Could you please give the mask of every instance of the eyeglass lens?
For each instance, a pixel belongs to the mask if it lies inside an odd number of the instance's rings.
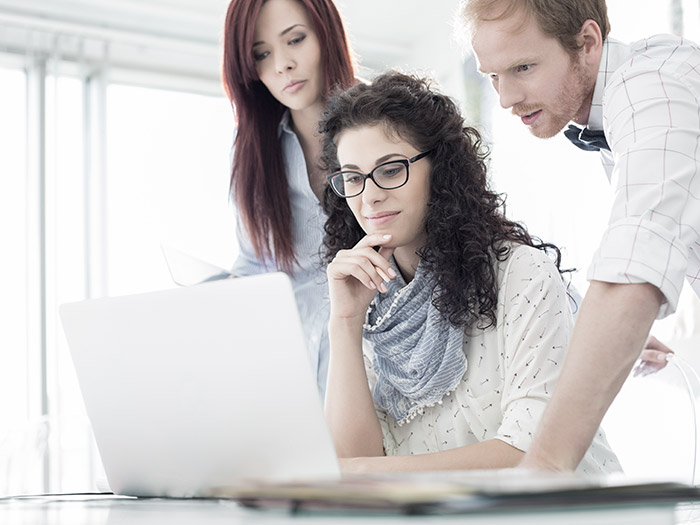
[[[373,179],[377,185],[384,189],[391,189],[396,188],[402,185],[406,182],[408,172],[405,164],[401,162],[392,162],[376,167],[371,174]],[[333,178],[334,185],[339,192],[346,196],[359,194],[364,190],[365,178],[361,174],[353,172],[341,172],[338,177]]]

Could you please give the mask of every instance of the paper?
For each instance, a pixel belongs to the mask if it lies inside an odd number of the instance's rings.
[[[169,270],[172,278],[175,283],[181,286],[188,286],[231,277],[230,272],[220,267],[188,254],[171,246],[163,244],[161,247]]]

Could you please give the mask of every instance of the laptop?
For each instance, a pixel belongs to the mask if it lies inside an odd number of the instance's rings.
[[[309,362],[291,283],[284,273],[272,273],[144,294],[92,300],[61,305],[60,315],[109,486],[114,494],[169,497],[207,497],[222,487],[239,486],[249,481],[276,481],[319,478],[337,479],[341,474]]]

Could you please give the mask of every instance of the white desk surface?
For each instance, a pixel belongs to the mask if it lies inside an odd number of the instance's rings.
[[[145,500],[105,498],[66,498],[43,497],[39,498],[6,500],[0,501],[0,524],[7,525],[151,525],[157,524],[178,525],[209,525],[214,524],[237,525],[246,524],[281,525],[293,523],[297,525],[348,525],[352,524],[373,525],[397,523],[432,524],[452,523],[494,525],[516,524],[521,525],[580,525],[593,523],[597,525],[681,525],[700,524],[700,505],[680,505],[674,511],[668,507],[645,506],[494,514],[443,516],[416,516],[369,514],[346,515],[326,513],[304,513],[293,515],[286,511],[247,509],[233,502],[220,500],[175,500],[155,499]]]

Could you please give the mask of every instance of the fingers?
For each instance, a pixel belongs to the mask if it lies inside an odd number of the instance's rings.
[[[369,234],[364,237],[356,244],[354,248],[371,247],[381,247],[389,243],[392,239],[392,235],[388,234],[380,234]]]
[[[666,366],[667,361],[662,362],[646,361],[641,361],[633,368],[633,377],[643,377],[657,372]]]
[[[383,293],[387,291],[386,283],[396,275],[387,260],[382,257],[371,248],[363,248],[359,249],[355,249],[339,252],[334,260],[329,267],[329,277],[337,279],[345,279],[350,276],[355,278],[369,288],[378,290]]]
[[[650,349],[655,350],[661,353],[673,353],[673,350],[666,346],[653,336],[649,336],[645,345],[645,350]]]
[[[643,377],[659,371],[667,365],[668,359],[672,354],[668,352],[662,352],[654,350],[644,350],[640,356],[640,361],[634,369],[633,374],[634,377]]]
[[[383,247],[380,247],[377,253],[382,257],[388,261],[393,254],[394,252],[394,248],[392,247],[387,247],[381,246]],[[388,269],[392,269],[390,265]]]
[[[665,367],[673,354],[673,351],[653,336],[648,337],[645,347],[640,356],[640,362],[634,367],[633,374],[634,377],[642,377],[657,372]]]
[[[372,234],[366,236],[357,243],[356,248],[368,246],[371,247],[380,258],[372,254],[372,259],[375,264],[376,270],[385,282],[389,282],[392,278],[396,277],[396,273],[391,266],[388,261],[393,254],[395,248],[383,246],[391,241],[393,235],[387,234]],[[379,247],[378,251],[374,250],[375,247]]]
[[[355,247],[349,250],[340,250],[328,268],[329,277],[336,279],[345,279],[350,276],[355,278],[368,288],[378,290],[383,293],[388,290],[385,283],[396,277],[396,273],[387,259],[393,254],[393,248],[381,247],[390,241],[391,235],[385,235],[375,234],[366,236],[357,243]],[[375,251],[374,246],[380,246],[380,251]]]
[[[657,363],[661,363],[665,364],[673,353],[674,352],[666,352],[654,350],[646,349],[641,352],[640,359],[643,361],[645,361]]]

